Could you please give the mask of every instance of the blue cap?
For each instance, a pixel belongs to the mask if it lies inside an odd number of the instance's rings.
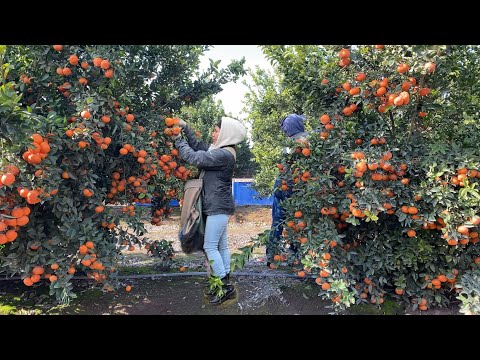
[[[284,132],[287,136],[291,137],[298,133],[303,132],[305,131],[304,127],[305,115],[291,114],[290,113],[282,122],[281,127]]]

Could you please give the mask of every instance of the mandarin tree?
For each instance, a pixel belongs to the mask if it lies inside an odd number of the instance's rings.
[[[180,131],[177,117],[185,100],[194,103],[221,90],[221,85],[243,75],[243,61],[235,61],[225,69],[210,69],[201,74],[197,70],[200,56],[208,48],[203,46],[95,46],[56,45],[52,46],[4,46],[0,48],[1,75],[0,98],[0,137],[2,154],[0,168],[0,242],[3,246],[1,257],[2,270],[9,274],[21,274],[27,286],[49,279],[51,293],[64,302],[74,296],[70,279],[79,270],[103,284],[104,290],[113,290],[116,284],[114,276],[123,249],[132,249],[141,244],[145,228],[135,213],[135,203],[156,200],[152,213],[152,223],[157,225],[168,212],[168,201],[179,196],[182,183],[190,175],[168,137]],[[121,211],[116,211],[110,204],[121,205]]]
[[[465,271],[476,267],[474,260],[478,255],[478,215],[480,211],[480,196],[477,190],[480,166],[479,151],[463,142],[459,144],[454,143],[455,137],[445,133],[444,123],[455,117],[457,127],[465,129],[478,126],[474,111],[462,111],[461,105],[476,97],[472,79],[457,85],[455,73],[466,71],[474,62],[461,58],[479,52],[475,47],[471,52],[445,46],[385,46],[334,47],[294,46],[265,46],[264,50],[282,75],[282,85],[311,119],[318,119],[308,143],[291,143],[294,150],[279,168],[282,178],[293,187],[294,195],[284,202],[287,213],[284,235],[287,242],[295,244],[300,250],[289,260],[303,271],[316,276],[322,296],[331,299],[336,307],[347,306],[354,301],[381,304],[387,293],[425,311],[433,305],[448,305],[456,293],[455,284]],[[301,218],[294,216],[301,209]]]

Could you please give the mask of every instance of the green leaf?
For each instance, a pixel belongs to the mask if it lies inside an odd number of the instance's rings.
[[[348,217],[345,221],[346,221],[346,222],[356,226],[360,224],[359,220],[353,216]]]
[[[407,219],[407,214],[406,214],[402,212],[402,214],[401,212],[398,216],[398,220],[401,222]]]
[[[480,195],[477,191],[470,189],[469,188],[469,193],[479,200],[480,200]]]

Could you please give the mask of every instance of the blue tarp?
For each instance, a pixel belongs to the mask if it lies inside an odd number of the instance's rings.
[[[244,181],[233,181],[232,188],[233,189],[234,201],[236,206],[255,205],[272,205],[273,201],[273,197],[263,198],[258,198],[259,194],[251,187],[253,181],[248,181],[242,180]]]
[[[178,207],[179,205],[178,201],[174,199],[170,201],[170,207]],[[135,206],[151,206],[151,203],[137,203],[139,202],[135,203]]]
[[[263,198],[258,198],[258,194],[251,186],[253,181],[244,179],[234,179],[232,182],[232,189],[234,200],[236,206],[257,205],[266,205],[271,206],[273,202],[273,197]],[[169,205],[173,207],[178,207],[179,205],[177,200],[172,200]],[[136,206],[150,206],[150,203],[146,204],[136,203]]]

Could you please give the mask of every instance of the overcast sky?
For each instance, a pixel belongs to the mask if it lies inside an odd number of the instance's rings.
[[[254,69],[256,65],[265,69],[272,70],[271,66],[264,56],[260,48],[256,45],[214,45],[209,51],[205,52],[201,62],[201,69],[207,68],[209,64],[209,58],[216,60],[221,60],[219,67],[226,67],[232,60],[244,57],[246,60],[245,67]],[[240,113],[243,106],[242,100],[248,88],[241,83],[247,78],[244,77],[235,83],[231,83],[223,85],[223,91],[216,95],[216,99],[221,100],[227,114],[231,113],[235,117],[244,119],[246,115]]]

